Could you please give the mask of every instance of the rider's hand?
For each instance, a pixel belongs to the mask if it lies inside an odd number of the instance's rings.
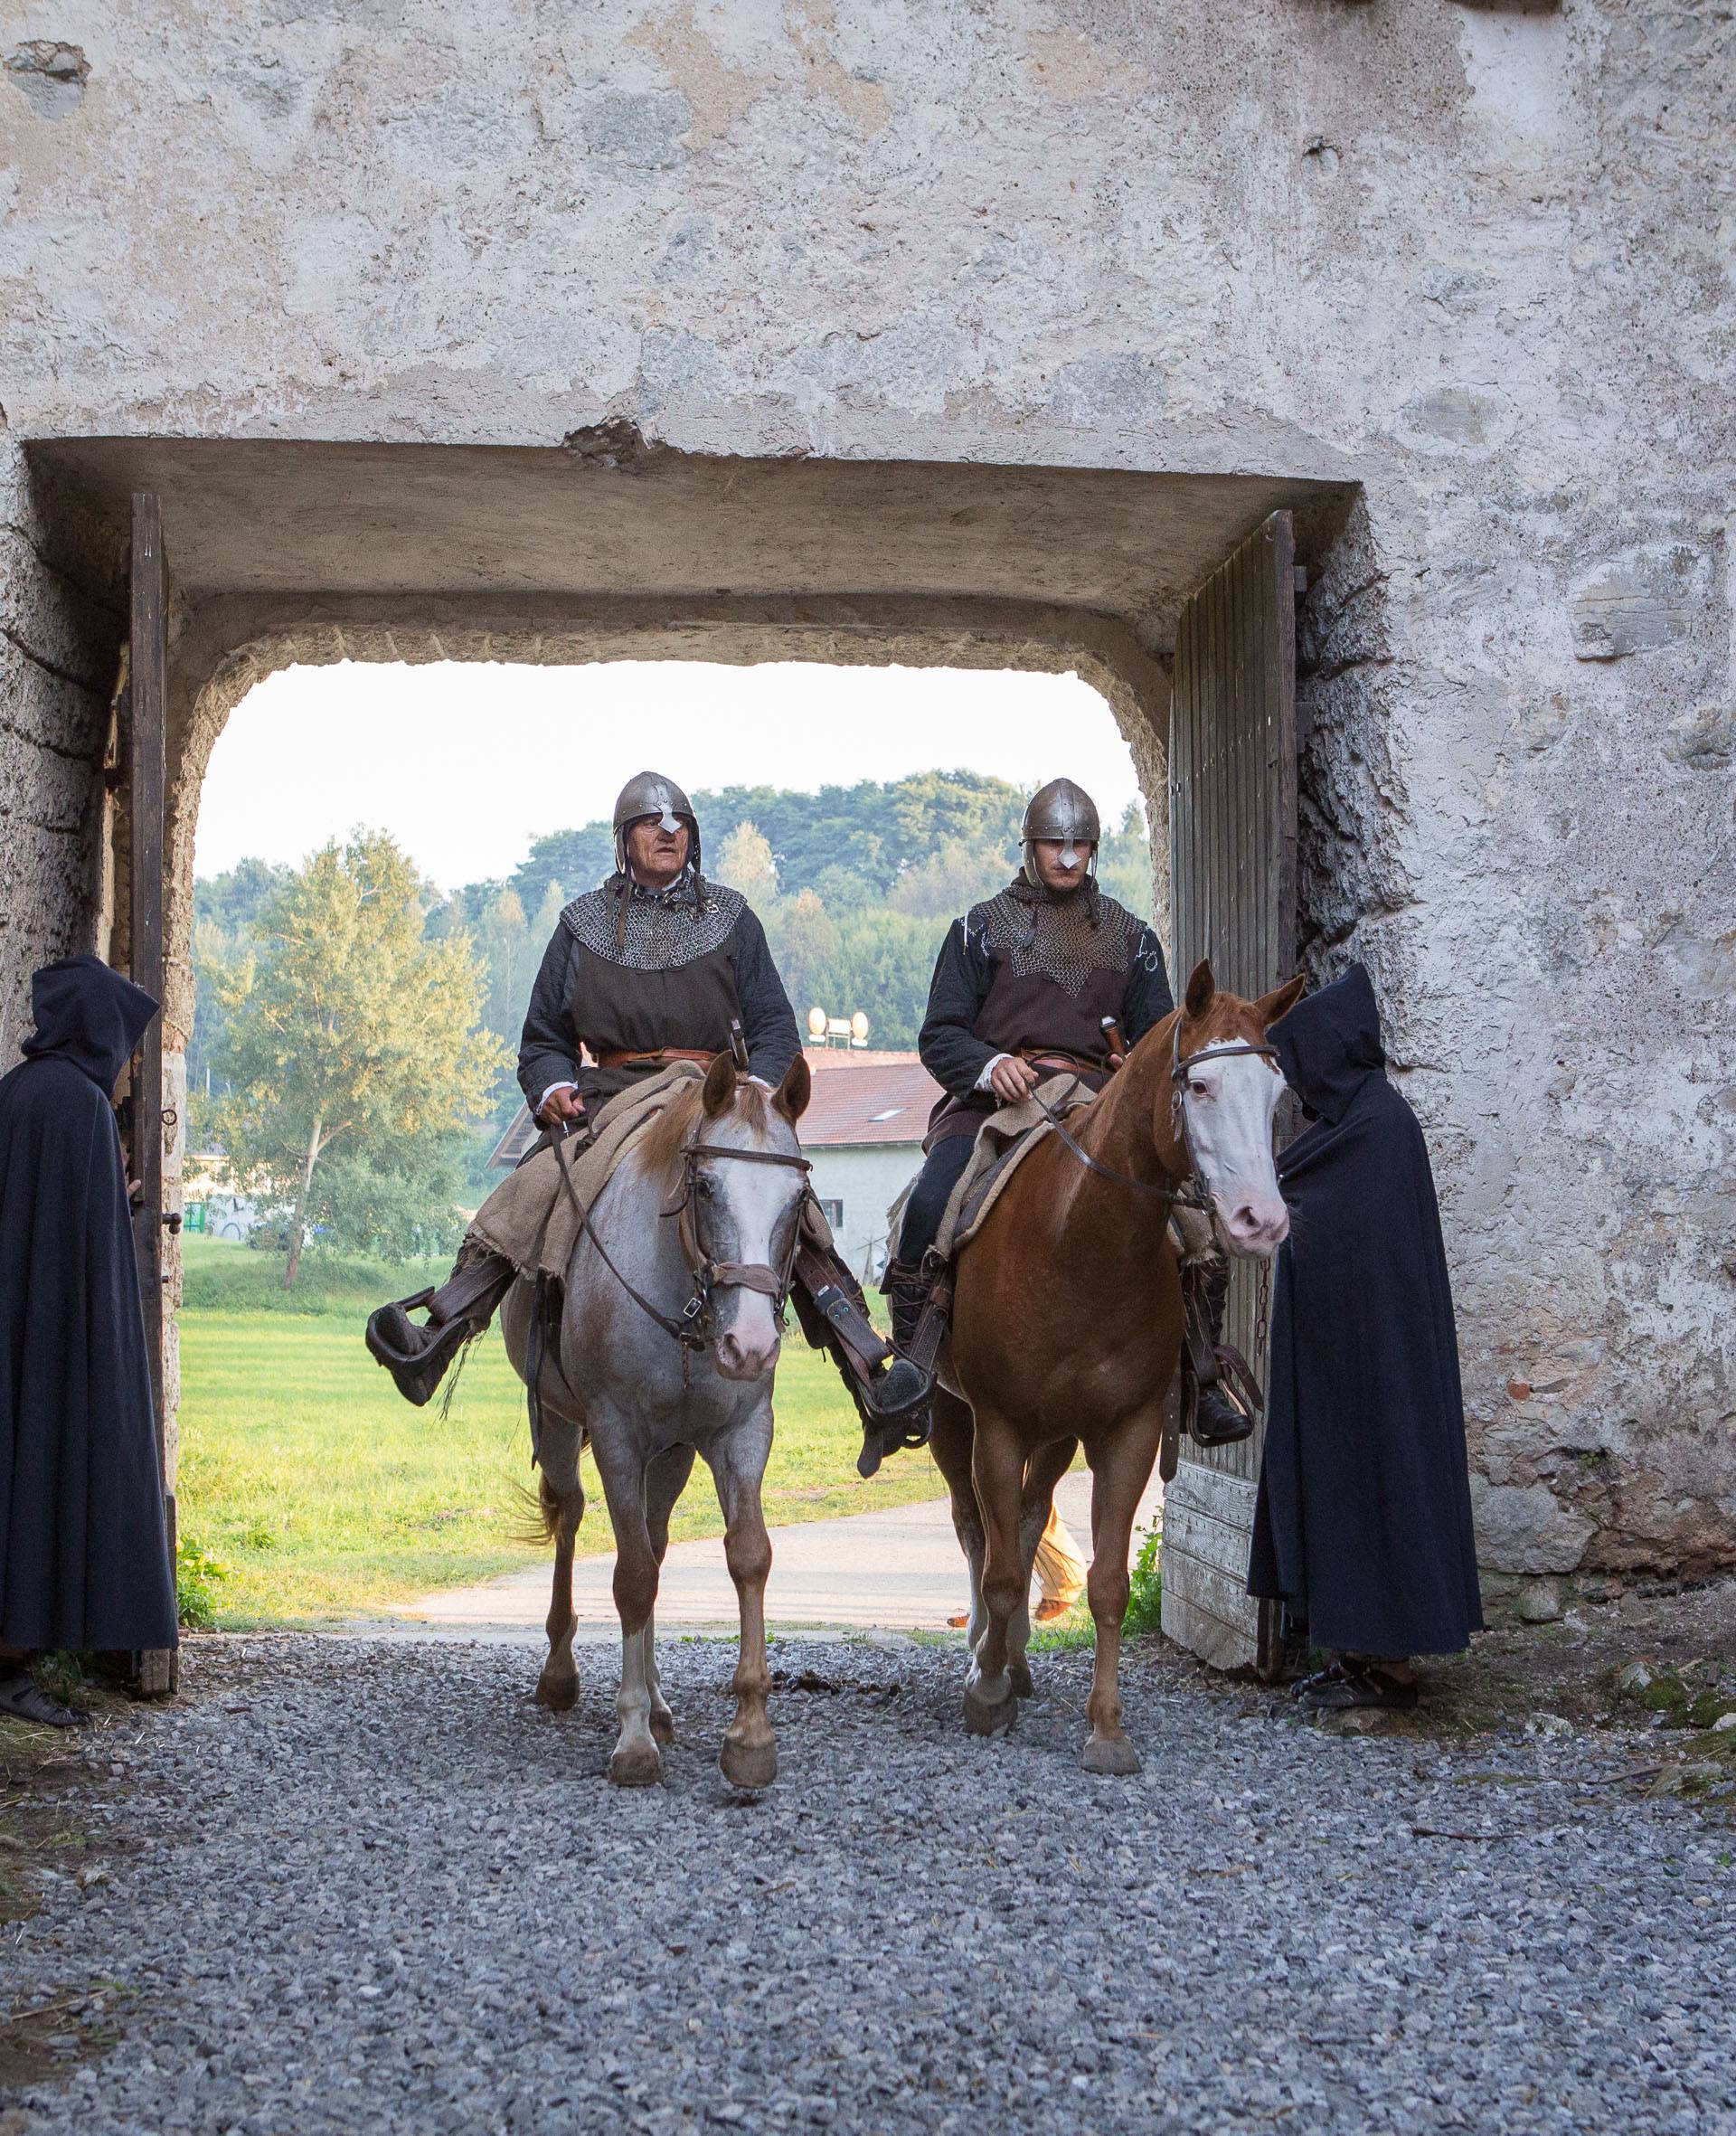
[[[1014,1056],[1009,1056],[995,1063],[990,1074],[990,1089],[1005,1104],[1015,1104],[1029,1097],[1038,1087],[1041,1078],[1033,1064]]]
[[[551,1092],[536,1117],[542,1126],[552,1129],[563,1122],[575,1122],[583,1120],[583,1109],[578,1099],[576,1092],[569,1087]]]

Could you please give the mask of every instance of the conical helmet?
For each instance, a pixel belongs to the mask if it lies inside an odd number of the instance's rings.
[[[1043,885],[1033,848],[1037,840],[1062,842],[1062,861],[1071,866],[1078,857],[1078,847],[1088,846],[1087,873],[1094,873],[1100,826],[1098,811],[1090,795],[1079,784],[1062,777],[1042,787],[1028,803],[1021,827],[1024,876],[1034,885]]]
[[[612,817],[617,871],[627,872],[627,830],[635,822],[656,817],[663,828],[671,832],[684,823],[691,836],[690,864],[697,873],[700,866],[700,833],[693,806],[684,790],[666,776],[646,770],[631,778],[618,794]]]

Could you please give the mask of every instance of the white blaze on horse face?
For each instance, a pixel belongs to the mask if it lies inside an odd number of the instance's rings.
[[[1230,1251],[1245,1255],[1269,1256],[1283,1243],[1290,1219],[1277,1178],[1272,1148],[1272,1120],[1284,1082],[1273,1065],[1262,1055],[1242,1054],[1199,1062],[1187,1071],[1183,1100],[1190,1140],[1200,1172],[1213,1204],[1218,1226]]]
[[[726,1158],[706,1167],[713,1193],[703,1219],[708,1242],[715,1235],[722,1257],[747,1264],[758,1263],[783,1270],[790,1242],[789,1218],[802,1191],[802,1175],[782,1166],[731,1163]],[[777,1363],[781,1340],[774,1300],[759,1291],[731,1286],[717,1292],[720,1328],[713,1354],[718,1373],[728,1381],[752,1382],[764,1376]],[[733,1122],[710,1130],[705,1138],[724,1146],[751,1148],[754,1139]]]

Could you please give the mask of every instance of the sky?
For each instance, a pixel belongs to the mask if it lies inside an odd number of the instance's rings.
[[[358,826],[388,830],[442,889],[510,874],[536,836],[609,815],[619,787],[640,769],[662,770],[688,790],[758,782],[805,789],[931,770],[969,769],[1031,787],[1064,773],[1087,787],[1109,823],[1138,792],[1131,757],[1105,701],[1079,677],[1007,671],[618,662],[562,668],[449,663],[414,666],[350,663],[280,670],[255,687],[232,714],[215,747],[203,787],[196,839],[197,873],[220,874],[245,855],[289,865]]]

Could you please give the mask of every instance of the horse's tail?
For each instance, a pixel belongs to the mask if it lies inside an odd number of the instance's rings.
[[[557,1542],[563,1518],[571,1517],[570,1508],[563,1511],[562,1502],[545,1475],[539,1473],[538,1487],[534,1491],[522,1483],[514,1483],[513,1489],[520,1518],[511,1530],[512,1540],[533,1545]]]

